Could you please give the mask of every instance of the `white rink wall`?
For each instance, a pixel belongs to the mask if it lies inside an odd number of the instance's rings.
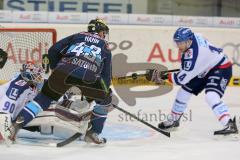
[[[191,119],[182,122],[178,131],[172,133],[170,139],[152,130],[136,121],[121,119],[122,112],[115,110],[109,114],[104,132],[108,142],[105,147],[101,147],[88,145],[80,141],[76,141],[69,145],[63,148],[59,148],[34,146],[34,143],[18,143],[10,147],[4,145],[0,145],[0,150],[1,160],[14,160],[18,159],[31,160],[55,159],[60,160],[74,160],[79,159],[90,160],[94,159],[103,160],[124,160],[133,157],[138,160],[155,160],[160,158],[165,160],[211,160],[215,159],[220,160],[239,160],[240,155],[239,148],[239,137],[217,137],[213,136],[213,130],[222,129],[211,109],[204,100],[204,92],[198,96],[193,96],[189,103],[186,114],[191,112]],[[177,51],[174,47],[172,40],[172,35],[177,27],[120,25],[111,25],[110,38],[118,47],[113,52],[114,56],[123,52],[128,58],[127,62],[147,63],[153,49],[154,55],[158,55],[158,58],[150,58],[149,62],[162,64],[174,69],[180,64],[177,62],[171,62],[177,59]],[[168,114],[170,111],[179,87],[174,87],[171,92],[163,96],[141,98],[137,98],[135,106],[130,107],[120,99],[119,106],[134,114],[141,113],[142,118],[146,115],[162,113]],[[193,31],[200,32],[216,45],[221,46],[228,43],[236,45],[240,42],[240,29],[210,28],[200,28],[192,27]],[[5,23],[1,26],[7,27],[54,28],[57,30],[57,38],[58,40],[64,37],[77,32],[85,30],[87,25],[67,24],[26,24],[14,23],[9,24]],[[238,128],[240,123],[240,112],[239,108],[240,104],[239,98],[240,92],[239,88],[229,86],[222,100],[229,106],[231,116],[236,116]],[[120,43],[124,41],[131,41],[132,47],[121,46],[127,50],[119,49]],[[224,49],[231,59],[234,52],[230,46]],[[235,76],[240,76],[239,68],[235,64],[234,69]],[[148,118],[148,122],[156,126],[160,121],[156,120],[150,121]],[[153,134],[146,136],[141,133],[146,131]],[[138,140],[127,136],[139,136]],[[127,141],[120,139],[128,137]]]
[[[110,45],[111,48],[115,48],[112,53],[116,55],[120,53],[127,55],[128,59],[126,60],[130,63],[136,62],[139,63],[144,63],[149,62],[162,64],[170,68],[175,68],[179,66],[179,62],[178,61],[180,57],[177,50],[174,45],[172,38],[173,34],[177,27],[175,26],[152,26],[130,25],[110,25],[110,42],[115,42]],[[200,33],[204,36],[211,42],[218,47],[224,47],[224,52],[228,55],[231,60],[240,63],[240,29],[234,28],[218,28],[196,27],[191,27],[194,32]],[[2,23],[1,26],[6,28],[7,27],[21,28],[25,27],[30,28],[52,28],[56,29],[57,33],[57,38],[58,40],[64,37],[80,31],[86,31],[87,23],[86,25],[80,24],[51,24],[33,23],[35,24],[27,23]],[[234,76],[240,76],[240,70],[238,66],[234,64]]]

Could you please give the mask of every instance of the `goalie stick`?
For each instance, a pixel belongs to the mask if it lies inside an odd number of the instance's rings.
[[[66,139],[63,141],[56,144],[56,147],[62,147],[74,141],[79,138],[82,134],[78,132],[76,133],[67,139]]]
[[[68,144],[69,144],[79,138],[80,138],[80,137],[82,134],[78,132],[74,134],[70,137],[60,142],[56,143],[52,142],[47,142],[41,141],[34,139],[28,138],[26,138],[30,141],[31,145],[38,146],[43,146],[54,147],[58,147],[58,148],[66,146]],[[27,143],[18,140],[17,143],[18,141],[21,145],[22,143],[25,144]],[[24,137],[19,137],[20,139]],[[28,142],[27,144],[29,144]],[[34,143],[31,143],[32,142]]]
[[[133,74],[129,76],[117,77],[115,78],[119,79],[126,79],[130,78],[135,79],[142,77],[146,77],[148,73],[147,72],[142,74],[135,73],[131,73]],[[161,71],[165,73],[174,72],[180,71],[180,69],[171,69],[173,70]]]

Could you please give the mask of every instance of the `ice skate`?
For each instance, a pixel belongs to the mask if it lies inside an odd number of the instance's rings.
[[[175,131],[180,125],[179,120],[175,121],[166,121],[159,123],[158,128],[163,129],[161,130]]]
[[[214,135],[227,135],[234,134],[238,134],[238,129],[236,123],[236,119],[234,116],[233,121],[231,118],[224,129],[220,130],[214,132]]]
[[[107,141],[106,138],[103,138],[99,136],[100,135],[96,133],[91,129],[89,130],[88,130],[84,138],[84,141],[88,143],[102,144],[106,144]]]

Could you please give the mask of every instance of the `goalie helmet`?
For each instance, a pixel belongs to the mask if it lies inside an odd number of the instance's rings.
[[[44,69],[39,65],[33,63],[35,62],[28,62],[22,65],[22,69],[20,69],[21,75],[22,78],[29,83],[36,86],[43,83],[44,81]]]

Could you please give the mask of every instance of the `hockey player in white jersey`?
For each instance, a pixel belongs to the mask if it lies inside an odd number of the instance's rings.
[[[37,65],[32,62],[28,62],[25,64],[23,64],[21,71],[20,69],[20,74],[16,75],[13,79],[3,85],[0,86],[0,141],[3,140],[8,140],[7,136],[10,134],[8,130],[9,126],[10,126],[12,121],[14,121],[19,113],[24,107],[26,103],[34,98],[37,94],[43,83],[44,79],[43,77],[44,71],[42,67]]]
[[[172,73],[163,74],[157,70],[149,70],[149,73],[146,79],[159,83],[163,80],[168,79],[173,83],[181,86],[176,96],[176,98],[172,108],[171,114],[171,118],[159,124],[159,129],[165,129],[174,128],[179,126],[180,119],[186,109],[189,100],[192,94],[197,95],[205,88],[205,98],[207,103],[211,108],[219,121],[224,127],[222,130],[216,131],[215,130],[214,135],[223,134],[223,135],[232,134],[237,134],[238,130],[236,125],[235,118],[231,119],[229,111],[227,106],[221,99],[232,75],[232,64],[224,53],[222,49],[216,47],[210,43],[204,38],[200,34],[194,33],[188,28],[181,27],[176,30],[173,39],[177,46],[182,53],[181,62],[181,67],[179,72],[171,74]]]

